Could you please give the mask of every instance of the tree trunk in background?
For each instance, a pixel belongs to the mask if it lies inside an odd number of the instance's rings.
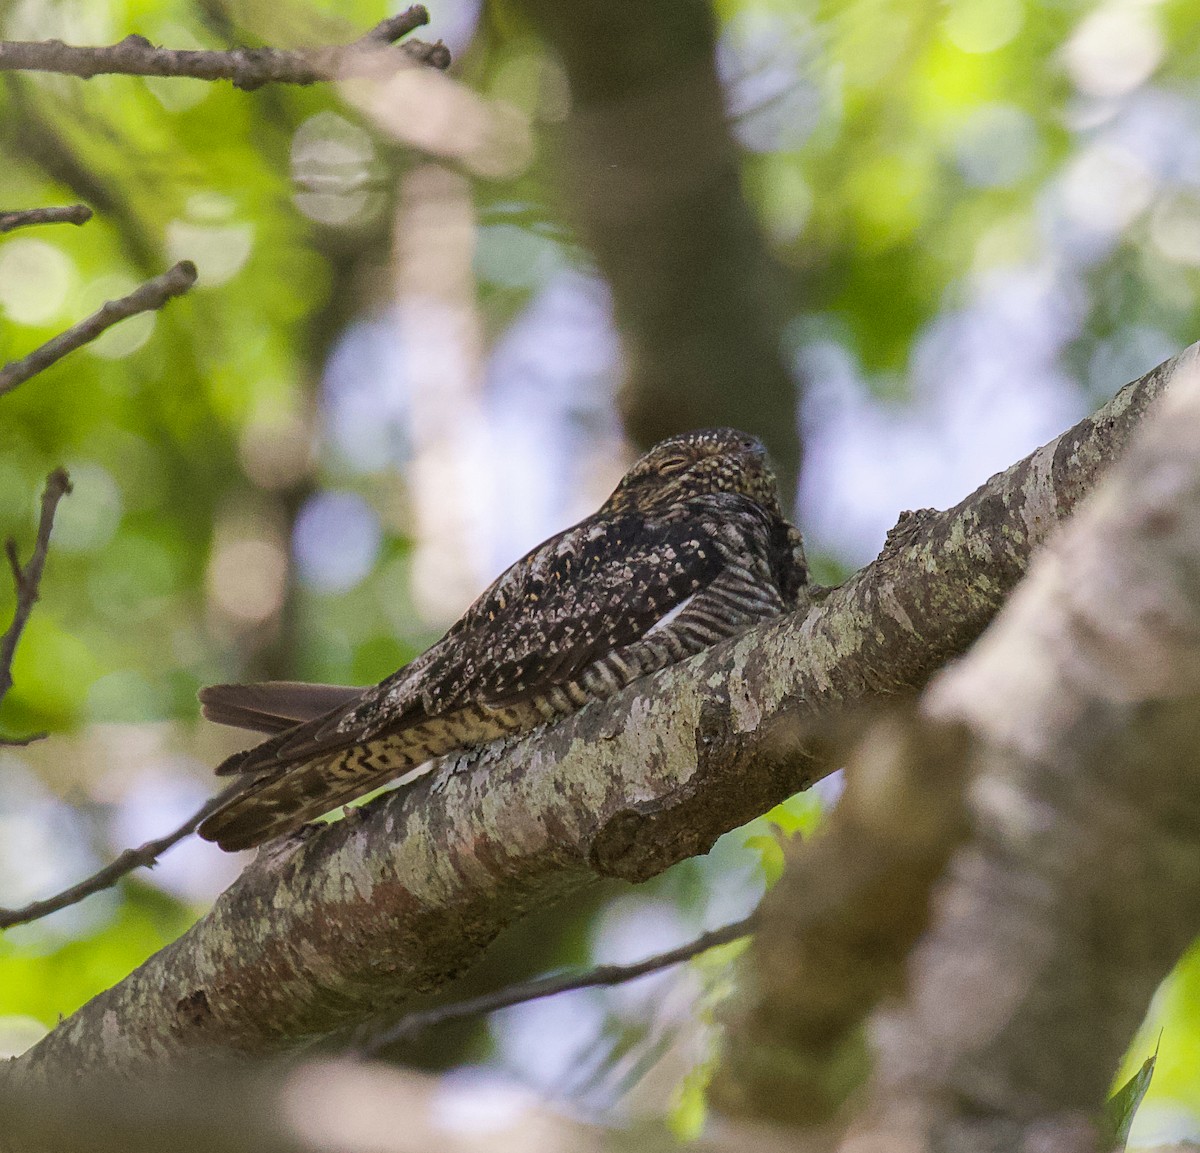
[[[628,361],[621,402],[626,431],[642,447],[685,429],[718,425],[741,427],[764,438],[788,493],[793,489],[801,460],[796,416],[797,382],[781,348],[786,311],[784,273],[770,254],[742,192],[737,148],[728,127],[716,68],[714,18],[707,4],[696,0],[648,5],[590,0],[520,0],[566,68],[573,101],[560,151],[565,203],[609,283]]]

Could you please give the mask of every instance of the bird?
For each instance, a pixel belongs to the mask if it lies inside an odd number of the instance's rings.
[[[432,648],[376,685],[364,688],[282,682],[210,685],[199,693],[205,717],[215,722],[265,734],[266,739],[218,765],[217,775],[237,775],[242,786],[226,792],[199,826],[199,835],[228,851],[247,849],[284,835],[430,761],[557,721],[649,674],[805,603],[808,579],[802,537],[781,512],[777,483],[759,439],[733,429],[719,428],[684,433],[658,443],[633,464],[597,512],[531,550],[496,579]]]

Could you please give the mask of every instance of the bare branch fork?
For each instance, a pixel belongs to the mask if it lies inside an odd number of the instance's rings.
[[[15,586],[16,600],[12,619],[8,629],[0,639],[0,705],[13,685],[12,666],[16,649],[33,608],[39,597],[40,584],[46,560],[55,515],[59,502],[72,489],[69,477],[65,469],[57,468],[47,477],[41,501],[41,509],[34,547],[29,561],[22,566],[15,540],[10,538],[6,541],[5,550]],[[0,737],[0,745],[25,745],[45,734],[35,735],[14,740]]]
[[[67,223],[79,226],[84,224],[92,218],[93,212],[88,206],[81,204],[67,206],[14,210],[0,210],[0,234],[7,233],[20,228],[44,224]]]
[[[211,81],[229,80],[239,89],[252,90],[269,83],[307,84],[340,78],[366,68],[376,67],[379,51],[430,21],[426,8],[418,4],[397,15],[384,20],[351,44],[310,49],[236,48],[228,51],[171,49],[159,47],[140,35],[130,35],[114,45],[90,47],[68,45],[56,40],[0,42],[0,71],[40,71],[72,75],[86,79],[102,74],[189,78]],[[431,44],[411,39],[398,46],[405,59],[444,70],[450,64],[450,53],[441,42]]]
[[[160,309],[172,298],[186,293],[195,283],[197,276],[195,265],[189,260],[179,262],[166,272],[144,283],[125,297],[105,303],[97,312],[58,335],[17,361],[10,362],[0,369],[0,397],[6,394],[73,351],[98,338],[106,329],[123,320],[140,313]]]
[[[492,745],[451,760],[414,787],[386,795],[346,820],[308,829],[266,848],[192,929],[62,1023],[10,1068],[15,1076],[56,1079],[68,1070],[103,1063],[121,1076],[213,1046],[250,1054],[277,1051],[403,1008],[413,997],[444,986],[473,962],[502,929],[529,911],[609,875],[640,881],[710,847],[716,838],[818,778],[811,736],[834,711],[921,687],[948,659],[972,645],[1025,573],[1031,555],[1092,488],[1177,369],[1173,360],[1128,386],[1094,415],[990,481],[952,510],[907,516],[877,560],[819,601],[805,617],[787,616],[632,685],[618,696],[514,743]]]

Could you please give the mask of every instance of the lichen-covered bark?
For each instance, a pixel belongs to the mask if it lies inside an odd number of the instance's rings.
[[[1031,552],[1094,482],[1101,467],[1120,452],[1143,409],[1165,386],[1167,365],[1126,388],[1098,414],[988,483],[954,509],[906,518],[879,559],[819,601],[806,617],[787,617],[633,685],[615,698],[508,746],[492,746],[458,758],[415,787],[389,795],[328,828],[312,828],[261,855],[191,931],[72,1015],[9,1069],[50,1078],[98,1064],[126,1071],[212,1045],[255,1054],[285,1049],[441,986],[468,967],[500,930],[527,911],[605,875],[641,880],[709,847],[717,837],[811,782],[814,770],[803,745],[812,725],[837,708],[920,688],[946,660],[975,640],[1024,571]]]
[[[882,1022],[874,1110],[844,1145],[844,1153],[896,1150],[1108,1149],[1093,1125],[1111,1080],[1159,982],[1200,930],[1200,488],[1200,359],[1194,349],[1180,361],[1167,398],[1115,470],[1053,546],[1040,555],[1029,577],[966,660],[942,673],[922,699],[924,714],[966,727],[972,740],[972,838],[955,857],[933,929],[913,959],[908,1004]]]

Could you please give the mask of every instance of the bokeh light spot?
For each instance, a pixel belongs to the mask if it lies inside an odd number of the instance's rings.
[[[957,163],[968,183],[981,187],[1006,187],[1014,185],[1031,172],[1040,150],[1040,140],[1036,123],[1028,113],[1010,104],[988,104],[975,108],[961,128],[955,146]]]
[[[565,263],[555,241],[529,228],[506,223],[484,226],[479,231],[474,258],[475,270],[481,279],[490,283],[508,287],[536,287],[548,281]]]
[[[293,550],[301,580],[322,592],[344,592],[358,585],[371,570],[378,555],[382,534],[377,515],[362,497],[350,492],[323,492],[310,497],[301,510],[294,529]]]
[[[1154,177],[1140,158],[1125,148],[1106,144],[1096,144],[1079,153],[1069,164],[1063,178],[1063,199],[1068,212],[1079,223],[1101,234],[1116,235],[1125,229],[1151,202],[1155,188]]]
[[[1150,234],[1153,244],[1166,259],[1179,264],[1200,268],[1200,201],[1193,197],[1173,196],[1164,199],[1155,208],[1150,219]]]
[[[1067,70],[1079,90],[1088,95],[1105,98],[1123,96],[1144,83],[1159,65],[1165,49],[1163,38],[1149,5],[1118,1],[1101,5],[1083,19],[1065,46],[1064,59]]]
[[[72,493],[59,504],[54,525],[53,547],[56,552],[90,552],[102,548],[110,542],[121,520],[123,505],[121,492],[113,476],[99,464],[89,461],[70,462],[68,468],[73,484]]]
[[[185,220],[173,220],[166,225],[166,244],[171,261],[189,259],[196,265],[199,281],[207,287],[223,284],[233,278],[244,266],[253,251],[254,229],[250,224],[226,224],[204,223]]]
[[[995,51],[1009,43],[1021,29],[1024,19],[1024,9],[1021,0],[954,0],[948,7],[943,28],[947,39],[962,51],[973,54],[982,54]]]
[[[337,114],[325,111],[308,118],[297,129],[292,140],[290,163],[292,179],[296,187],[294,201],[299,210],[311,219],[327,225],[342,226],[376,215],[383,206],[383,196],[370,187],[382,179],[374,145],[368,133]]]
[[[27,236],[7,241],[0,251],[0,306],[8,318],[16,323],[32,325],[45,323],[59,314],[76,279],[75,266],[71,258],[54,245]]]
[[[215,605],[222,613],[236,622],[247,625],[259,624],[273,616],[282,605],[287,575],[287,558],[282,548],[273,541],[255,538],[236,538],[218,543],[210,562],[208,580],[209,594]]]

